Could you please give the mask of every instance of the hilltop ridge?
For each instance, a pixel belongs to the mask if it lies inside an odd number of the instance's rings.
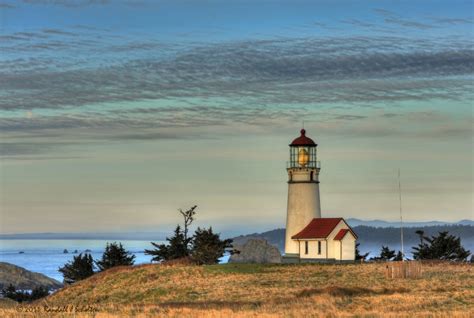
[[[232,264],[201,266],[170,266],[154,264],[126,267],[118,267],[96,274],[89,278],[66,287],[31,306],[58,308],[65,306],[72,308],[88,307],[95,311],[108,313],[109,317],[135,316],[141,313],[178,317],[216,317],[233,316],[244,317],[267,316],[357,316],[400,317],[427,316],[435,314],[440,316],[461,317],[474,310],[473,304],[469,301],[474,295],[472,287],[474,276],[470,265],[433,264],[424,266],[424,276],[415,280],[387,280],[384,275],[385,264],[366,264],[329,265],[313,264],[278,265],[262,264]],[[5,308],[0,314],[15,313],[15,309]]]

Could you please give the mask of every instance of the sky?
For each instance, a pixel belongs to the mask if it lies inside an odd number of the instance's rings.
[[[169,231],[180,219],[177,209],[198,205],[196,225],[211,226],[223,233],[241,234],[284,227],[286,217],[288,144],[298,136],[303,123],[308,135],[318,143],[318,158],[321,162],[320,185],[323,217],[395,220],[399,219],[398,168],[401,172],[403,217],[409,221],[473,219],[473,65],[473,1],[212,1],[0,0],[0,233],[152,231]]]

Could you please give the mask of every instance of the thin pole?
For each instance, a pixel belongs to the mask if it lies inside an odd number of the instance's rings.
[[[401,244],[402,262],[404,259],[404,248],[403,231],[403,227],[402,208],[402,201],[401,186],[400,167],[398,170],[399,192],[399,199],[400,217],[400,224]]]

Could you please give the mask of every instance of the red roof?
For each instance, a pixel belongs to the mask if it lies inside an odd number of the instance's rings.
[[[314,218],[304,229],[292,237],[292,239],[300,239],[321,238],[327,238],[329,235],[340,222],[343,221],[343,218]]]
[[[348,231],[349,232],[351,231],[348,229],[341,229],[338,233],[334,238],[334,240],[342,240]]]
[[[317,144],[310,138],[306,137],[306,133],[305,129],[301,129],[300,134],[301,132],[301,136],[293,140],[293,142],[289,145],[292,146],[317,146]]]

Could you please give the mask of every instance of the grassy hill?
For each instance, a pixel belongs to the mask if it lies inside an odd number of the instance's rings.
[[[295,317],[346,316],[430,316],[468,317],[474,315],[474,274],[472,265],[458,265],[440,264],[423,266],[423,277],[419,279],[387,279],[384,275],[385,264],[320,265],[316,264],[286,265],[226,264],[209,266],[177,266],[147,265],[116,268],[96,275],[86,280],[66,288],[26,308],[36,308],[76,308],[96,311],[101,313],[100,317],[118,317],[143,315],[162,316],[222,317],[275,316]],[[0,317],[18,317],[15,308],[0,309]],[[29,317],[37,317],[42,314],[36,312]],[[87,316],[91,314],[82,313],[75,317]]]

